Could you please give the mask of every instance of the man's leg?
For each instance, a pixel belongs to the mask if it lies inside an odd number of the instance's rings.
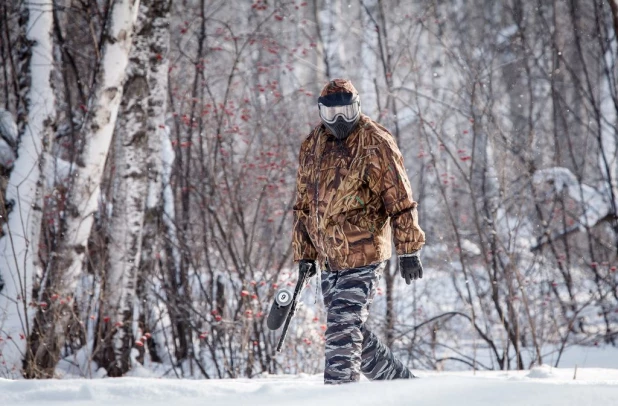
[[[363,332],[364,338],[362,348],[362,352],[361,371],[368,379],[373,380],[410,379],[415,377],[401,361],[394,357],[390,349],[381,342],[376,335],[367,328],[363,328]]]
[[[361,355],[363,351],[363,327],[368,315],[368,306],[372,301],[376,291],[380,275],[384,267],[384,263],[378,265],[374,265],[335,272],[323,272],[322,277],[322,288],[327,314],[327,329],[325,333],[325,366],[324,379],[327,384],[354,382],[360,380],[361,364]]]

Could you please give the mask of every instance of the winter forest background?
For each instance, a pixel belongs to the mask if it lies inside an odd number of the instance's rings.
[[[324,316],[314,280],[307,290],[281,355],[272,356],[279,334],[267,330],[264,316],[278,286],[295,284],[296,270],[291,261],[291,211],[299,145],[318,120],[316,97],[328,78],[349,77],[360,91],[363,111],[389,128],[403,152],[428,243],[422,253],[426,277],[410,287],[399,277],[394,260],[386,271],[369,322],[411,367],[425,369],[519,369],[542,363],[559,365],[564,350],[572,346],[616,346],[618,342],[618,66],[618,2],[614,0],[391,0],[235,0],[1,0],[0,15],[0,377],[122,376],[139,363],[163,376],[223,378],[299,372],[316,373],[322,369]]]

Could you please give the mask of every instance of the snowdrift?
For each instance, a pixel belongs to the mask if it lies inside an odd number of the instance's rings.
[[[189,380],[138,378],[27,381],[23,380],[15,381],[0,379],[0,406],[23,406],[61,404],[65,406],[120,406],[142,404],[152,405],[204,406],[234,406],[239,405],[264,406],[317,405],[321,406],[368,405],[374,406],[407,405],[575,405],[618,405],[618,369],[579,368],[574,379],[575,369],[559,369],[543,366],[529,371],[505,372],[452,372],[446,373],[415,371],[419,379],[408,381],[371,382],[365,381],[355,384],[332,387],[323,385],[321,376],[316,375],[284,376],[266,376],[261,379],[213,380]]]

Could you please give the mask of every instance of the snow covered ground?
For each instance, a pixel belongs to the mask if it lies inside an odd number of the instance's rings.
[[[400,405],[583,405],[618,405],[618,369],[579,368],[574,381],[574,369],[559,369],[543,366],[529,371],[511,372],[433,372],[415,371],[420,379],[408,381],[374,382],[362,381],[358,384],[330,387],[324,387],[320,376],[276,376],[250,380],[188,380],[141,378],[121,378],[117,379],[16,381],[0,379],[0,405],[7,406],[53,405],[74,406],[176,405],[181,406],[224,406],[239,405],[266,406],[313,405],[326,406],[368,405],[377,406]]]

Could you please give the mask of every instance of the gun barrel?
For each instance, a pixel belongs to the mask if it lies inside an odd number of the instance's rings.
[[[290,322],[296,311],[298,303],[298,299],[307,280],[308,270],[300,268],[299,277],[294,291],[290,310],[286,318],[278,344],[276,348],[276,352],[281,352],[283,344],[287,334]]]

